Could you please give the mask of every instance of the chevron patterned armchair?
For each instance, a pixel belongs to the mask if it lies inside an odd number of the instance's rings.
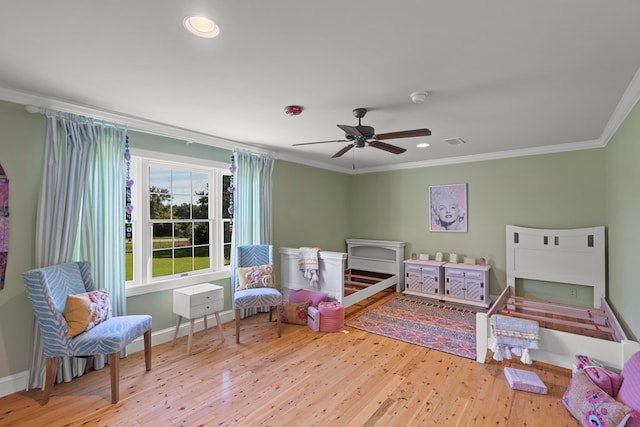
[[[53,387],[57,369],[57,358],[65,356],[74,356],[78,357],[105,354],[109,355],[111,386],[111,401],[116,404],[119,399],[119,364],[120,352],[137,337],[144,335],[145,361],[146,372],[151,369],[151,334],[152,318],[148,315],[132,315],[111,317],[107,315],[103,321],[73,337],[69,337],[69,324],[64,314],[69,295],[79,295],[96,290],[91,274],[89,262],[70,262],[27,271],[23,274],[26,287],[42,337],[46,366],[43,395],[41,404],[45,405],[48,401]]]
[[[240,318],[242,309],[269,307],[269,320],[271,323],[273,308],[276,307],[276,314],[278,337],[281,337],[281,331],[280,316],[278,307],[283,304],[283,296],[275,287],[275,283],[272,283],[273,287],[255,287],[238,290],[238,284],[241,279],[241,275],[238,271],[235,282],[232,286],[233,290],[233,307],[235,311],[236,335],[236,343],[240,343]],[[271,245],[243,245],[236,248],[235,258],[237,270],[248,267],[255,267],[267,265],[273,266],[273,249]],[[269,280],[273,280],[272,274]]]

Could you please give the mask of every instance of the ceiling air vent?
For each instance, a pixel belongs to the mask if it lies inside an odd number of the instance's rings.
[[[454,137],[456,138],[451,138],[445,139],[442,141],[450,145],[461,145],[465,144],[465,141],[462,139],[458,137]]]

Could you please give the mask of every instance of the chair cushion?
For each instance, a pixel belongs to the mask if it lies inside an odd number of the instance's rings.
[[[296,303],[286,302],[279,306],[280,315],[280,319],[282,323],[286,323],[303,325],[307,325],[307,319],[309,303],[308,301]]]
[[[73,337],[81,333],[94,327],[109,318],[110,314],[110,307],[109,294],[106,289],[102,289],[75,295],[68,295],[64,312],[64,316],[68,324],[68,337]]]
[[[273,279],[273,265],[269,264],[264,265],[245,267],[241,267],[237,268],[238,284],[236,290],[250,289],[257,288],[262,288],[266,287],[273,288],[275,287]]]
[[[128,315],[113,317],[71,340],[73,345],[71,352],[73,354],[64,354],[77,356],[82,355],[107,354],[117,352],[122,350],[134,340],[142,335],[152,327],[152,317],[148,315]]]
[[[240,309],[271,306],[276,306],[283,303],[283,296],[276,288],[257,288],[253,289],[246,289],[234,292],[234,309]]]

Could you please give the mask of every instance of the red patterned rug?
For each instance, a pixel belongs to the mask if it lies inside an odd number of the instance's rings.
[[[348,326],[401,341],[406,342],[475,360],[476,356],[476,337],[475,333],[476,313],[484,309],[477,307],[441,301],[428,298],[409,295],[400,295],[382,305],[348,322]]]

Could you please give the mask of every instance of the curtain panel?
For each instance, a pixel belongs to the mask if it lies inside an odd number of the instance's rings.
[[[113,316],[126,315],[124,243],[125,177],[125,151],[126,127],[73,114],[46,110],[47,126],[41,185],[37,216],[36,249],[36,268],[71,261],[89,261],[92,268],[92,276],[98,288],[106,288],[109,292]],[[29,387],[42,387],[44,374],[44,355],[37,323],[34,327],[34,337],[30,370]],[[86,359],[76,358],[59,358],[56,382],[69,381],[74,377],[82,375],[85,370]],[[104,367],[105,359],[103,355],[95,355],[94,368],[98,369]]]
[[[235,248],[241,245],[272,244],[272,175],[274,162],[272,158],[262,155],[240,151],[234,151],[234,157],[236,169],[233,182],[235,187],[233,203],[234,209],[234,221],[232,234],[231,283],[232,301],[237,279],[235,256]],[[257,313],[255,309],[243,310],[242,317]]]

